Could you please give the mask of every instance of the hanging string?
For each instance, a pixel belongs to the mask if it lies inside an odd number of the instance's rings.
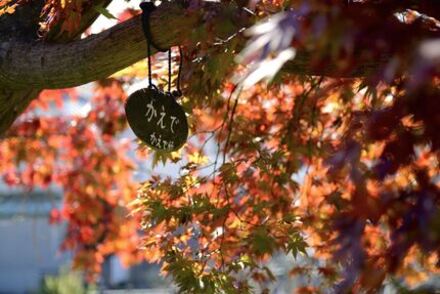
[[[148,76],[149,88],[153,87],[152,78],[151,60],[151,46],[149,41],[147,41],[147,53],[148,59],[147,57],[148,67]]]
[[[180,81],[182,68],[183,62],[183,52],[181,47],[179,45],[179,66],[177,75],[176,86],[176,90],[175,90],[171,92],[172,78],[171,80],[172,72],[172,53],[171,48],[168,52],[168,92],[176,98],[177,98],[183,95],[182,94],[180,87]]]
[[[148,77],[149,88],[158,88],[153,84],[152,75],[152,65],[151,58],[152,54],[151,45],[158,51],[164,52],[168,51],[168,92],[176,98],[183,96],[180,88],[180,82],[181,74],[183,63],[183,54],[182,49],[179,45],[179,57],[180,59],[176,83],[176,90],[171,91],[172,81],[172,52],[171,47],[167,50],[160,47],[155,44],[151,35],[149,24],[149,16],[152,11],[156,8],[152,2],[141,2],[140,6],[142,10],[142,25],[145,37],[147,41]]]
[[[168,51],[168,93],[171,93],[171,84],[172,68],[172,54],[171,47]]]
[[[180,57],[178,73],[177,77],[176,86],[176,91],[174,91],[174,95],[175,97],[179,97],[182,96],[181,88],[180,87],[180,83],[181,73],[183,65],[183,52],[181,46],[179,46],[179,59]]]

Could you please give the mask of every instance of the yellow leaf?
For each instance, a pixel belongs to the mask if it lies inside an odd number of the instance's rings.
[[[208,158],[207,157],[203,155],[198,152],[194,152],[196,153],[190,154],[188,158],[190,162],[192,162],[196,164],[204,164],[208,162]]]
[[[1,8],[0,9],[0,16],[4,14],[13,14],[15,11],[15,7],[16,9],[17,4],[16,4],[9,6],[5,6]]]

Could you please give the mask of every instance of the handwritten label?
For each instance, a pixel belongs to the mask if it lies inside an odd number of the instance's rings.
[[[185,143],[188,135],[188,126],[186,116],[181,106],[176,102],[174,97],[153,88],[148,88],[139,90],[130,95],[125,106],[126,115],[129,124],[136,136],[153,149],[170,152],[177,150]]]

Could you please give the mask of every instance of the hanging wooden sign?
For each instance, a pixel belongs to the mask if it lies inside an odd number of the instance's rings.
[[[182,107],[176,102],[176,98],[182,95],[180,88],[180,76],[182,65],[182,51],[179,46],[180,62],[175,91],[171,91],[171,65],[172,55],[171,48],[166,50],[155,46],[158,51],[168,51],[168,92],[161,91],[154,85],[152,80],[151,57],[152,53],[150,45],[154,45],[149,28],[149,15],[155,9],[155,5],[150,2],[143,2],[140,6],[142,10],[142,21],[144,33],[147,41],[148,71],[148,77],[149,87],[135,92],[128,97],[125,107],[126,117],[131,128],[137,137],[150,147],[156,150],[168,152],[178,150],[186,141],[188,134],[188,125],[186,115]]]
[[[158,90],[154,87],[149,87],[137,91],[130,95],[126,103],[125,108],[126,116],[129,124],[136,136],[153,149],[163,151],[169,152],[177,150],[185,143],[188,135],[188,125],[186,115],[182,107],[175,101],[175,97],[169,93],[164,93]]]

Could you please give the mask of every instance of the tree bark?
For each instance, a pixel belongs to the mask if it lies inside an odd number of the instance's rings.
[[[18,89],[13,90],[7,89],[0,89],[0,116],[1,114],[0,123],[0,134],[4,134],[9,128],[15,120],[27,107],[33,99],[39,95],[40,89],[27,88],[27,89]]]
[[[0,20],[0,52],[3,52],[2,48],[7,48],[7,44],[16,43],[11,41],[12,36],[20,41],[22,45],[26,43],[31,44],[35,44],[37,37],[38,22],[40,15],[40,11],[43,5],[44,1],[36,0],[19,7],[13,15],[4,15]],[[32,87],[28,85],[18,86],[3,84],[2,83],[6,78],[0,75],[0,138],[5,133],[20,114],[25,111],[30,102],[37,97],[43,87]],[[47,37],[47,40],[54,42],[68,42],[78,38],[84,30],[88,28],[96,19],[100,14],[94,9],[93,5],[100,5],[105,7],[109,4],[111,0],[102,0],[100,1],[95,1],[92,6],[85,7],[81,22],[76,32],[69,34],[59,32],[59,27],[54,28]],[[11,57],[7,55],[3,56],[0,53],[0,65],[6,60]],[[24,51],[24,55],[20,56],[20,61],[28,53]]]
[[[146,57],[147,53],[146,43],[142,28],[140,15],[100,33],[80,40],[64,44],[48,44],[44,42],[37,42],[31,43],[12,40],[0,45],[0,85],[13,89],[18,89],[28,87],[35,87],[45,89],[52,89],[72,87],[77,86],[106,77]],[[184,15],[184,10],[177,5],[165,4],[151,14],[151,30],[155,41],[158,46],[167,48],[181,43],[191,32],[188,28],[192,25]]]

